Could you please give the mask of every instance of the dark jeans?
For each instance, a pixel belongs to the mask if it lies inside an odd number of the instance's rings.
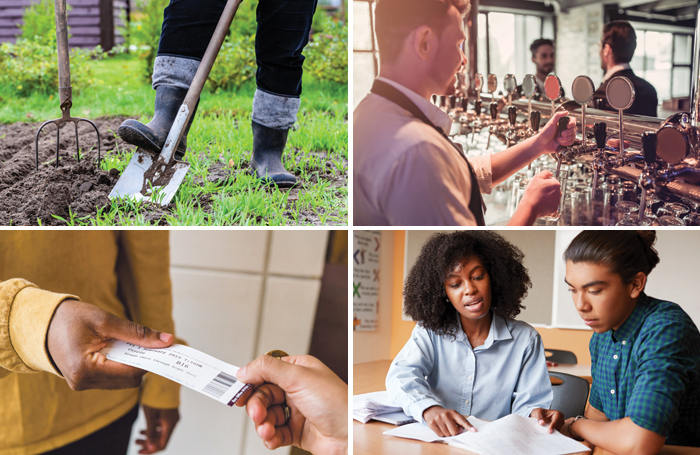
[[[294,97],[298,97],[301,93],[302,65],[305,57],[301,53],[308,40],[317,0],[259,0],[256,13],[257,27],[255,46],[257,67],[256,80],[259,88],[269,93]],[[221,14],[226,4],[226,0],[171,0],[169,5],[165,10],[158,55],[168,55],[201,60]]]
[[[122,417],[105,427],[77,441],[57,449],[45,453],[42,455],[125,455],[127,452],[133,424],[138,415],[138,404]]]

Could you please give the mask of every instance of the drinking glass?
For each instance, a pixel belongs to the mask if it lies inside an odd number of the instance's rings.
[[[588,226],[591,221],[591,191],[589,185],[584,183],[582,183],[575,186],[571,199],[571,226]]]
[[[663,226],[685,226],[685,222],[679,218],[675,216],[671,215],[665,215],[657,218],[658,225]]]
[[[539,218],[546,221],[558,221],[561,216],[566,194],[568,171],[560,168],[559,178],[560,188],[562,194],[561,195],[557,209],[554,213],[541,217]],[[556,168],[546,168],[548,169],[554,176],[556,172]]]

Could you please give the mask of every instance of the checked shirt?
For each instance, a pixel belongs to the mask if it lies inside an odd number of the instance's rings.
[[[633,312],[618,329],[599,334],[593,334],[590,343],[593,382],[589,401],[591,406],[603,412],[611,421],[630,417],[635,424],[667,438],[666,444],[700,447],[700,333],[690,317],[676,304],[659,300],[642,294]]]

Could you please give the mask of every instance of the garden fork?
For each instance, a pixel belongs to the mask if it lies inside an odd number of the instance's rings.
[[[72,89],[70,79],[70,67],[67,24],[66,5],[66,0],[55,0],[55,13],[57,46],[59,81],[59,92],[60,108],[62,112],[61,118],[49,120],[41,124],[36,133],[35,138],[36,168],[38,171],[39,163],[39,158],[38,141],[40,132],[47,124],[54,123],[57,127],[56,150],[56,167],[58,167],[59,157],[60,127],[62,123],[73,122],[75,126],[75,131],[77,154],[77,160],[80,161],[80,152],[78,130],[78,123],[82,121],[89,123],[93,126],[97,134],[98,166],[100,162],[100,136],[98,128],[93,121],[83,118],[72,117],[69,110],[72,106]]]

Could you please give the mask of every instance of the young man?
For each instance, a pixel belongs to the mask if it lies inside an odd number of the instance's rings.
[[[637,45],[636,34],[632,26],[626,21],[612,21],[604,26],[600,52],[601,67],[605,73],[602,84],[595,92],[594,99],[601,100],[595,107],[606,110],[613,110],[607,101],[606,90],[607,84],[613,77],[623,76],[629,79],[634,86],[635,94],[635,99],[632,105],[625,113],[656,117],[658,101],[656,90],[650,83],[634,74],[629,64],[632,59]]]
[[[644,293],[647,276],[660,260],[652,246],[656,237],[654,231],[619,231],[584,231],[575,238],[565,252],[566,278],[576,308],[584,322],[595,332],[590,341],[593,380],[588,407],[584,415],[569,419],[560,431],[577,439],[582,439],[618,455],[634,455],[657,454],[664,444],[700,447],[700,333],[693,322],[680,306],[648,296]]]
[[[535,77],[538,88],[538,93],[531,99],[536,100],[545,100],[544,93],[544,84],[547,76],[555,70],[555,54],[554,43],[551,39],[539,38],[532,42],[530,46],[531,60],[535,64],[536,70]],[[518,93],[522,94],[522,86],[518,86]]]
[[[540,134],[499,153],[468,159],[446,136],[451,126],[451,119],[429,102],[431,94],[448,95],[455,92],[456,74],[467,61],[461,49],[464,40],[463,17],[468,5],[462,0],[378,0],[375,15],[381,69],[370,94],[359,104],[354,113],[353,175],[354,225],[484,225],[481,191],[486,192],[542,154],[554,152],[558,146],[572,144],[575,136],[575,121],[560,136],[556,136],[556,122],[567,113],[557,113]],[[555,211],[561,195],[558,182],[546,171],[532,179],[510,223],[516,225],[532,225],[537,217]]]

